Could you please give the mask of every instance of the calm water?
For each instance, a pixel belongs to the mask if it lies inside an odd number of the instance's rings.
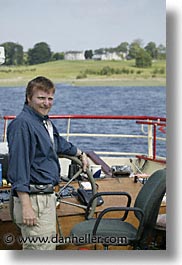
[[[54,106],[53,106],[50,114],[92,114],[115,115],[142,115],[166,117],[166,91],[165,87],[80,87],[57,84]],[[97,139],[85,139],[84,141],[77,138],[72,138],[71,141],[75,144],[86,150],[125,151],[146,152],[141,144],[141,140],[128,140],[124,139],[120,140],[116,139],[111,141],[109,138]],[[140,127],[133,122],[131,122],[127,128],[123,127],[126,121],[122,122],[118,120],[106,122],[102,120],[92,120],[86,122],[86,127],[83,120],[75,120],[71,122],[72,126],[72,132],[85,132],[105,133],[107,128],[108,133],[125,133],[136,134]],[[9,115],[17,115],[23,107],[25,87],[20,87],[14,88],[10,87],[6,88],[0,87],[0,116]],[[66,121],[62,120],[56,121],[55,122],[58,127],[60,132],[65,132]],[[165,143],[159,146],[159,154],[161,155],[165,154]],[[3,125],[3,121],[0,119],[0,135],[2,135]],[[164,135],[160,133],[157,135],[163,137]]]

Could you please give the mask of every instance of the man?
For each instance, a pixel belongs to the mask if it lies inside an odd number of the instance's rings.
[[[41,243],[41,238],[51,238],[56,235],[56,202],[53,187],[60,182],[60,167],[58,155],[62,154],[81,157],[84,171],[88,165],[87,156],[78,148],[60,136],[55,126],[49,119],[48,114],[53,104],[55,89],[54,85],[50,79],[40,76],[28,82],[26,90],[26,99],[24,107],[21,113],[9,124],[7,135],[9,150],[9,161],[8,178],[12,185],[12,190],[14,205],[13,213],[14,220],[21,229],[23,239],[28,241],[23,244],[23,249],[55,249],[55,244],[51,244],[51,240],[47,243]],[[35,238],[36,243],[29,242],[31,237]]]

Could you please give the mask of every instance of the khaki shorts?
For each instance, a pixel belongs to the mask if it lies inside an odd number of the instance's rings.
[[[18,197],[14,197],[14,206],[13,215],[15,223],[20,227],[22,236],[20,239],[22,241],[23,249],[27,249],[48,250],[55,250],[57,245],[50,240],[56,236],[56,198],[54,194],[46,194],[38,195],[30,195],[31,200],[33,209],[35,212],[37,219],[37,225],[33,226],[27,226],[22,223],[22,209],[20,200]]]

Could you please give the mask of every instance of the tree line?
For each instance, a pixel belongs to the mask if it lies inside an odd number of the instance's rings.
[[[152,60],[162,60],[166,59],[166,47],[161,44],[158,47],[155,42],[150,42],[143,48],[142,41],[138,39],[134,41],[130,44],[127,42],[123,42],[116,47],[108,48],[102,48],[94,50],[85,50],[84,55],[86,60],[92,59],[94,54],[101,54],[109,52],[110,53],[117,52],[115,53],[120,54],[121,58],[125,54],[127,60],[134,59],[137,67],[150,67],[152,64]],[[12,42],[6,42],[1,44],[5,49],[5,53],[6,57],[5,65],[34,65],[47,62],[59,60],[64,60],[64,52],[55,52],[57,53],[52,52],[49,45],[45,42],[41,42],[37,43],[25,53],[22,45]]]

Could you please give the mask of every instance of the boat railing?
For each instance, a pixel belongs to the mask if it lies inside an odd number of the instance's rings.
[[[166,141],[166,137],[157,137],[157,130],[164,134],[166,133],[166,118],[161,117],[145,116],[132,116],[110,115],[79,115],[81,114],[69,115],[65,114],[63,115],[49,115],[50,119],[58,120],[63,119],[67,120],[66,130],[64,133],[60,133],[60,135],[66,137],[67,141],[71,137],[99,137],[106,138],[104,137],[119,138],[128,138],[126,139],[133,138],[135,139],[140,138],[147,139],[148,143],[147,154],[134,153],[118,152],[109,152],[97,151],[98,154],[103,155],[120,155],[124,156],[128,155],[140,157],[140,158],[144,157],[145,159],[157,161],[161,162],[165,161],[164,157],[157,156],[157,145],[158,141]],[[141,130],[142,134],[118,134],[96,133],[76,133],[71,132],[71,121],[75,119],[83,119],[88,120],[92,119],[97,120],[95,119],[104,120],[133,120],[137,124],[141,124]],[[3,141],[6,141],[6,137],[7,131],[8,121],[14,119],[16,116],[3,116],[4,124]]]

